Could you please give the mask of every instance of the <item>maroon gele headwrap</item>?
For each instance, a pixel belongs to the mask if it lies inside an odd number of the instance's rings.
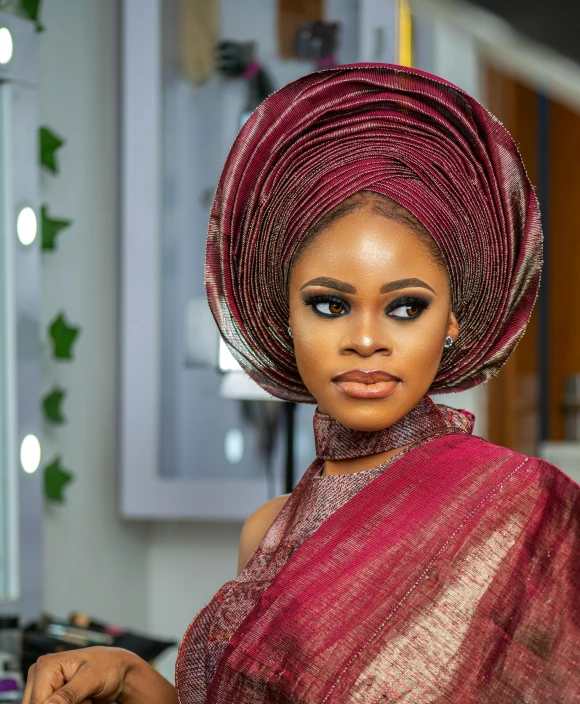
[[[287,289],[292,258],[305,235],[328,210],[360,190],[371,190],[396,200],[419,219],[440,247],[450,275],[454,311],[461,328],[455,344],[445,351],[430,392],[460,391],[485,381],[497,373],[523,334],[536,298],[540,280],[542,236],[537,202],[515,144],[503,125],[468,94],[442,79],[417,70],[381,64],[357,64],[317,72],[294,81],[269,97],[245,123],[232,147],[219,182],[209,224],[206,263],[206,288],[211,309],[225,342],[245,371],[272,395],[288,400],[313,402],[298,373],[288,326],[289,311]]]

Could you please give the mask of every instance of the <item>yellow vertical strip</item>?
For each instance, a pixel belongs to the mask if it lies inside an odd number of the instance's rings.
[[[409,0],[397,0],[397,11],[398,25],[397,29],[398,37],[398,55],[397,60],[398,64],[405,66],[412,66],[412,23],[411,12],[409,4]]]

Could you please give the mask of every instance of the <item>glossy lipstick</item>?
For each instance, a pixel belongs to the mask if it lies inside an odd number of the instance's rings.
[[[350,370],[334,377],[332,383],[344,394],[352,398],[365,399],[381,399],[389,397],[396,389],[400,379],[386,372],[378,370]]]

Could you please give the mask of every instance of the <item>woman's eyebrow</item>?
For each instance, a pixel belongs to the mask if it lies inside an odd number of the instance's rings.
[[[342,292],[354,294],[356,293],[356,288],[352,285],[332,278],[324,277],[318,277],[307,282],[299,289],[302,290],[309,286],[322,286],[338,290]]]
[[[334,289],[345,293],[356,294],[356,287],[345,282],[331,278],[325,277],[318,277],[307,282],[301,287],[300,291],[309,286],[321,286]],[[409,278],[405,279],[397,280],[384,284],[380,289],[380,293],[387,293],[396,290],[409,287],[418,287],[427,289],[435,293],[434,289],[425,282],[416,278]]]
[[[391,291],[409,287],[418,287],[427,289],[434,293],[436,293],[432,287],[422,280],[415,278],[408,278],[390,282],[381,286],[380,293],[387,293]]]

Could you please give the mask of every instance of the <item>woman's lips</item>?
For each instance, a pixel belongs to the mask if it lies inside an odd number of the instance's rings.
[[[366,370],[351,370],[333,378],[333,384],[343,393],[347,396],[354,398],[365,399],[374,399],[385,398],[391,395],[395,390],[400,379],[386,372],[378,370],[364,371]]]

